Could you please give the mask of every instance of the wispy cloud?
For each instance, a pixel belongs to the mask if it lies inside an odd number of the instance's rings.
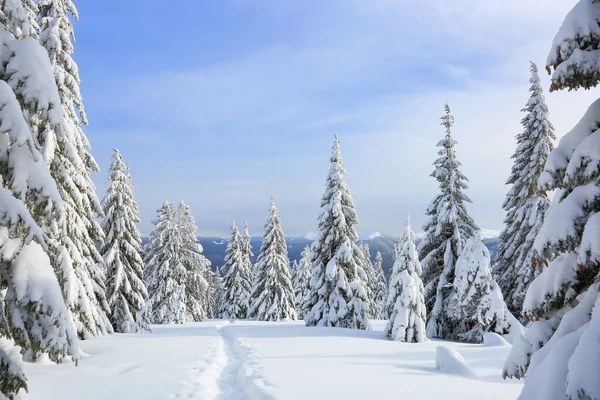
[[[217,56],[184,67],[142,68],[133,75],[114,76],[104,88],[97,91],[91,104],[114,125],[136,126],[130,135],[100,137],[92,143],[99,154],[108,154],[104,147],[120,146],[126,156],[128,149],[144,219],[148,222],[164,197],[189,201],[203,233],[225,233],[231,219],[247,220],[255,227],[262,227],[269,195],[275,195],[287,233],[296,234],[314,230],[333,131],[340,133],[349,182],[356,201],[362,229],[396,233],[400,230],[404,209],[410,210],[416,226],[423,222],[423,211],[437,190],[435,181],[429,177],[436,154],[435,142],[444,134],[438,122],[446,98],[455,112],[458,152],[471,183],[472,212],[480,226],[500,229],[504,215],[500,207],[507,190],[504,183],[510,169],[515,136],[520,130],[520,110],[528,99],[528,60],[543,64],[554,33],[574,1],[555,0],[506,1],[476,0],[419,0],[410,2],[393,0],[337,0],[325,2],[291,0],[285,2],[228,0],[213,7],[258,18],[253,31],[238,31],[228,20],[214,26],[214,42],[219,43],[219,35],[235,36],[241,44],[250,35],[253,43],[239,46],[234,50],[220,49]],[[556,93],[546,96],[558,135],[564,134],[582,114],[595,94],[588,93]],[[190,52],[210,51],[189,40]],[[190,56],[185,53],[168,55],[173,58]]]

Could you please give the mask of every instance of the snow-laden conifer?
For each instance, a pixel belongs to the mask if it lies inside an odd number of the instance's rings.
[[[151,240],[146,249],[145,262],[144,280],[147,285],[151,307],[151,321],[156,324],[181,323],[187,322],[187,311],[185,301],[185,279],[187,272],[180,259],[181,249],[181,239],[175,219],[172,203],[166,201],[157,212],[157,218],[153,222],[154,228],[150,236]]]
[[[386,306],[388,293],[388,285],[383,268],[383,260],[381,252],[378,249],[373,267],[375,274],[375,281],[373,287],[373,302],[375,309],[372,313],[374,319],[387,319],[388,317]]]
[[[231,228],[231,239],[227,246],[223,269],[225,270],[225,275],[223,279],[223,294],[221,302],[220,314],[221,318],[228,319],[245,319],[248,315],[252,285],[251,270],[244,256],[242,235],[240,235],[237,227],[234,221]]]
[[[287,254],[287,247],[277,208],[271,196],[270,213],[265,225],[260,252],[255,265],[256,274],[251,297],[251,304],[248,317],[263,321],[296,320],[295,300]]]
[[[374,292],[377,284],[377,278],[372,261],[371,262],[370,247],[368,241],[363,241],[358,244],[364,257],[363,265],[363,269],[365,272],[366,277],[365,286],[367,294],[369,308],[369,312],[368,316],[372,319],[376,319],[380,318],[380,311],[375,301],[375,296]]]
[[[483,244],[481,231],[476,231],[472,237],[468,239],[459,258],[456,263],[454,280],[452,286],[452,291],[449,297],[446,313],[449,319],[449,324],[452,328],[444,338],[479,343],[483,341],[483,333],[492,332],[499,334],[508,334],[510,327],[510,319],[508,310],[498,285],[491,276],[490,261],[490,255],[487,247]]]
[[[367,278],[362,266],[363,255],[356,243],[358,238],[354,227],[358,222],[353,200],[348,187],[344,181],[345,173],[338,138],[336,134],[330,161],[330,168],[326,181],[326,189],[321,201],[321,208],[318,223],[317,235],[311,249],[311,272],[310,291],[306,301],[306,307],[309,311],[305,318],[306,326],[325,326],[361,329],[370,329],[367,291],[365,283]]]
[[[118,150],[114,149],[108,178],[109,186],[102,202],[105,218],[102,226],[106,236],[101,249],[106,270],[107,282],[107,298],[110,309],[109,317],[112,325],[116,332],[127,333],[138,333],[145,330],[149,330],[149,321],[145,319],[148,315],[144,311],[148,297],[146,286],[143,280],[143,260],[141,252],[141,237],[136,224],[140,222],[138,206],[134,198],[134,192],[127,166],[123,163],[121,155]]]
[[[79,74],[77,65],[70,55],[75,51],[71,42],[74,36],[70,17],[78,19],[77,11],[71,0],[37,0],[39,29],[39,42],[45,49],[51,65],[51,73],[58,88],[58,105],[65,122],[58,130],[44,119],[38,120],[39,111],[29,113],[29,120],[44,157],[57,184],[67,210],[67,231],[57,234],[50,234],[56,243],[50,255],[69,308],[75,319],[79,335],[85,337],[113,332],[108,317],[110,310],[105,295],[105,278],[102,268],[102,257],[97,248],[104,236],[96,217],[103,216],[102,206],[89,173],[100,170],[90,152],[90,144],[81,127],[87,120],[79,88]]]
[[[253,285],[256,273],[255,267],[252,263],[251,259],[254,255],[252,251],[251,241],[251,237],[249,233],[248,223],[246,221],[243,235],[241,237],[241,243],[242,257],[246,265],[245,268],[251,270],[251,281]]]
[[[533,254],[532,249],[535,238],[540,229],[550,202],[545,192],[538,189],[537,184],[549,154],[553,147],[554,129],[548,118],[548,109],[545,102],[536,65],[531,62],[530,92],[531,96],[526,106],[522,111],[527,113],[521,122],[524,128],[523,132],[516,136],[518,146],[513,156],[514,162],[511,174],[506,183],[512,185],[502,206],[507,212],[504,229],[500,235],[500,242],[493,271],[510,311],[520,317],[527,288],[540,270],[532,265]]]
[[[186,271],[185,278],[185,298],[187,317],[189,321],[197,322],[207,318],[209,311],[209,285],[207,273],[210,269],[210,261],[201,254],[203,250],[202,246],[198,243],[196,234],[197,228],[190,207],[181,201],[178,211],[178,221],[177,226],[181,245],[179,258]]]
[[[598,152],[600,140],[600,100],[596,100],[575,127],[563,137],[549,156],[539,182],[540,190],[557,190],[534,244],[534,249],[539,256],[533,263],[542,271],[529,286],[523,305],[523,315],[527,320],[534,321],[523,338],[513,348],[505,366],[505,376],[522,376],[525,372],[525,383],[520,399],[600,399],[600,385],[594,372],[600,369],[600,362],[598,342],[600,319],[599,282],[600,260],[600,205],[600,156]],[[555,37],[547,63],[549,73],[554,68],[551,90],[588,88],[598,85],[600,77],[600,0],[580,0],[569,13]]]
[[[446,319],[446,309],[448,297],[450,295],[456,261],[461,253],[465,242],[477,228],[473,220],[467,212],[466,203],[472,202],[463,191],[468,188],[467,184],[468,180],[460,170],[461,162],[456,158],[455,148],[457,141],[453,138],[452,131],[454,120],[449,105],[445,104],[445,114],[441,119],[446,131],[445,138],[439,141],[437,145],[441,149],[437,152],[440,157],[434,162],[435,169],[431,175],[438,181],[441,193],[437,195],[427,209],[426,214],[429,218],[423,227],[425,235],[418,247],[419,258],[423,269],[423,279],[425,286],[425,298],[428,312],[427,331],[429,337],[444,338],[453,335]]]
[[[301,254],[301,258],[300,262],[296,264],[292,272],[292,282],[294,290],[297,315],[299,319],[304,319],[306,312],[304,308],[305,302],[310,289],[311,269],[310,256],[310,246],[305,246]]]
[[[60,109],[60,98],[53,77],[47,53],[33,38],[36,34],[31,22],[30,14],[32,3],[16,0],[0,4],[0,111],[1,130],[0,135],[0,251],[0,344],[0,397],[11,399],[21,395],[26,388],[26,378],[21,365],[21,348],[30,358],[46,352],[51,360],[59,362],[67,357],[78,358],[79,353],[75,328],[63,298],[49,255],[54,244],[48,234],[66,235],[66,209],[38,142],[38,128],[48,128],[48,133],[65,128],[65,121]]]
[[[420,276],[422,272],[415,245],[415,237],[410,222],[410,218],[407,214],[404,232],[399,241],[398,256],[394,264],[390,279],[388,303],[393,305],[389,321],[386,326],[385,331],[387,336],[394,340],[411,343],[425,341],[425,332],[426,310],[424,296],[424,288]]]
[[[218,266],[215,271],[210,272],[211,281],[209,286],[211,290],[211,318],[221,318],[221,307],[224,291],[221,273]]]

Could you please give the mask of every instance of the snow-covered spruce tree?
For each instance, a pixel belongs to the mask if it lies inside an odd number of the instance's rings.
[[[197,322],[207,318],[208,314],[209,303],[209,283],[207,280],[207,273],[210,269],[210,261],[201,254],[203,250],[201,245],[197,241],[196,233],[197,229],[190,207],[181,201],[178,211],[178,232],[181,240],[179,258],[186,270],[185,280],[185,295],[186,311],[190,321]]]
[[[211,293],[211,305],[212,309],[211,312],[212,318],[221,318],[220,312],[224,291],[222,279],[219,267],[218,266],[214,272],[210,271],[211,281],[210,285]]]
[[[134,198],[134,192],[127,166],[123,163],[121,155],[118,150],[114,149],[108,178],[109,186],[106,194],[102,202],[105,218],[102,225],[106,237],[101,249],[106,270],[107,282],[107,291],[106,295],[110,309],[109,319],[116,332],[127,333],[138,333],[149,329],[148,315],[144,312],[148,294],[143,278],[143,260],[141,252],[141,237],[136,223],[140,222],[138,206]]]
[[[493,271],[510,311],[517,316],[521,315],[522,306],[528,286],[540,270],[532,265],[532,247],[536,236],[540,229],[550,202],[545,192],[538,190],[537,184],[549,154],[553,147],[554,129],[548,118],[548,111],[542,91],[537,66],[531,62],[530,92],[531,96],[526,106],[522,111],[527,113],[521,122],[524,128],[523,132],[516,136],[518,146],[513,156],[514,162],[511,174],[506,183],[512,185],[502,206],[507,212],[504,229],[500,235],[500,242]]]
[[[69,308],[74,317],[79,335],[85,337],[113,332],[108,317],[110,310],[105,295],[105,277],[101,267],[103,259],[96,246],[103,241],[103,232],[95,217],[103,217],[102,207],[89,173],[100,170],[89,152],[90,145],[81,127],[87,120],[79,88],[79,75],[77,65],[71,56],[74,50],[71,41],[74,35],[69,17],[79,18],[76,9],[71,0],[37,0],[36,5],[38,10],[39,36],[39,42],[46,50],[58,90],[60,107],[65,120],[63,129],[53,129],[47,124],[39,123],[34,113],[30,113],[30,123],[45,159],[57,184],[67,210],[66,232],[57,235],[47,232],[53,240],[51,258]]]
[[[222,319],[245,319],[248,315],[252,285],[251,271],[244,256],[242,235],[241,237],[237,227],[233,221],[231,229],[231,239],[227,246],[223,269],[225,270],[225,276],[223,279],[223,294],[221,302],[220,315]]]
[[[453,328],[445,338],[449,339],[479,343],[483,341],[483,333],[492,332],[499,334],[507,334],[510,328],[509,313],[499,287],[492,277],[490,266],[490,255],[487,247],[483,244],[481,231],[476,231],[472,237],[468,239],[459,258],[456,263],[455,274],[452,291],[448,301],[446,313]]]
[[[282,228],[278,210],[271,196],[270,211],[269,216],[265,224],[260,252],[255,265],[256,274],[250,301],[249,317],[264,321],[296,320],[295,302],[294,291],[292,286],[286,242]]]
[[[533,262],[543,270],[529,286],[523,305],[523,314],[526,319],[534,321],[525,334],[514,346],[505,365],[504,376],[525,377],[525,383],[520,399],[600,399],[600,384],[594,372],[600,370],[598,338],[600,334],[600,300],[599,291],[600,271],[600,183],[600,158],[598,154],[600,139],[600,99],[594,102],[574,128],[561,139],[556,149],[551,152],[539,182],[540,190],[557,190],[534,244],[534,249],[541,257]],[[554,67],[551,90],[589,88],[596,86],[600,81],[600,0],[580,0],[569,13],[555,37],[547,63],[549,73]]]
[[[377,277],[371,259],[370,252],[370,248],[368,242],[363,241],[359,243],[359,247],[364,257],[363,265],[363,269],[366,275],[365,287],[367,294],[369,310],[368,317],[372,319],[376,319],[379,318],[380,311],[377,306],[375,302],[374,291],[377,284]]]
[[[292,272],[292,282],[294,290],[297,316],[300,320],[304,318],[307,310],[304,309],[305,300],[309,292],[309,288],[311,276],[310,249],[309,246],[305,246],[301,254],[301,258],[300,262],[296,264]]]
[[[353,201],[348,187],[343,180],[346,173],[343,166],[339,140],[336,133],[330,161],[330,168],[326,181],[326,189],[321,201],[321,207],[316,238],[312,245],[311,261],[312,265],[310,287],[305,306],[309,313],[304,318],[307,326],[322,326],[361,329],[371,329],[368,319],[368,297],[365,283],[367,278],[362,266],[363,255],[356,243],[358,236],[354,228],[358,221]]]
[[[377,251],[374,265],[373,266],[376,278],[373,289],[373,303],[375,304],[376,310],[372,312],[374,318],[380,319],[384,319],[388,318],[388,315],[386,307],[388,293],[387,282],[383,269],[383,259],[380,251]]]
[[[56,129],[63,129],[65,122],[60,110],[60,99],[52,77],[51,68],[46,52],[34,39],[14,40],[36,36],[31,25],[28,10],[29,2],[13,1],[0,4],[0,104],[0,119],[2,127],[0,134],[0,263],[0,355],[0,397],[11,399],[19,397],[27,389],[26,378],[21,365],[21,350],[32,356],[44,352],[54,361],[59,362],[69,356],[75,359],[79,357],[76,331],[63,299],[48,253],[48,239],[44,231],[60,232],[65,226],[65,206],[37,144],[34,127],[29,124],[31,114],[36,115],[37,123]]]
[[[243,235],[241,237],[241,242],[242,256],[247,268],[251,271],[251,281],[253,285],[256,273],[255,266],[252,264],[251,257],[255,256],[252,252],[251,239],[249,232],[248,224],[246,221]]]
[[[425,235],[418,247],[419,258],[423,269],[423,281],[425,285],[425,298],[428,312],[427,331],[428,336],[434,338],[446,338],[452,336],[452,331],[448,325],[446,314],[447,301],[451,291],[456,261],[461,253],[465,242],[477,228],[473,220],[467,212],[466,203],[471,202],[464,192],[468,187],[466,183],[468,180],[460,170],[461,163],[457,158],[455,152],[455,146],[457,142],[452,135],[452,128],[454,121],[449,105],[445,104],[445,114],[441,119],[446,131],[445,138],[439,141],[437,146],[441,148],[438,152],[440,157],[434,162],[435,169],[431,175],[439,182],[440,192],[434,199],[427,209],[426,214],[429,218],[423,227]]]
[[[157,212],[157,218],[153,222],[154,228],[150,236],[150,242],[146,248],[144,278],[148,290],[151,307],[151,321],[156,324],[181,323],[187,322],[187,311],[185,301],[185,279],[187,272],[180,259],[181,249],[181,240],[175,220],[172,204],[167,200]]]
[[[424,296],[424,288],[420,276],[422,272],[415,245],[415,238],[408,214],[405,224],[405,230],[399,241],[399,251],[398,256],[394,264],[390,281],[388,303],[393,305],[390,319],[385,328],[386,335],[392,339],[404,342],[421,342],[426,339],[425,332],[426,310]]]

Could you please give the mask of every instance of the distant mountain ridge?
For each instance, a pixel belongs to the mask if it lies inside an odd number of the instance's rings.
[[[383,268],[385,273],[388,278],[393,264],[392,258],[393,254],[394,244],[398,241],[398,237],[383,235],[378,232],[359,232],[359,242],[365,241],[369,243],[371,253],[370,257],[374,261],[377,251],[381,252],[383,260]],[[203,246],[203,255],[208,258],[211,262],[213,270],[223,265],[224,261],[226,246],[230,240],[219,237],[198,237],[198,242]],[[302,251],[304,247],[311,244],[314,239],[315,234],[305,234],[307,235],[290,237],[286,238],[289,259],[292,260],[300,261]],[[484,235],[483,242],[489,250],[493,262],[495,257],[499,243],[497,235],[500,232],[491,230],[482,230]],[[259,252],[262,241],[261,237],[251,237],[251,244],[254,255],[251,260],[254,262]],[[142,236],[143,246],[149,241],[148,236]],[[417,244],[421,239],[421,235],[417,235]]]

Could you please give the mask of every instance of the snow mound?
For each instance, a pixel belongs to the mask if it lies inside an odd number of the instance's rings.
[[[515,341],[524,336],[526,329],[520,322],[510,311],[507,315],[507,318],[510,325],[509,333],[504,335],[503,334],[503,339],[507,341],[510,345],[514,345]]]
[[[506,340],[500,335],[496,333],[490,332],[483,334],[483,345],[487,347],[489,347],[510,346],[510,343]]]
[[[455,350],[442,346],[438,346],[436,349],[436,370],[442,373],[459,376],[467,378],[475,378],[478,376],[469,368],[461,354]]]

